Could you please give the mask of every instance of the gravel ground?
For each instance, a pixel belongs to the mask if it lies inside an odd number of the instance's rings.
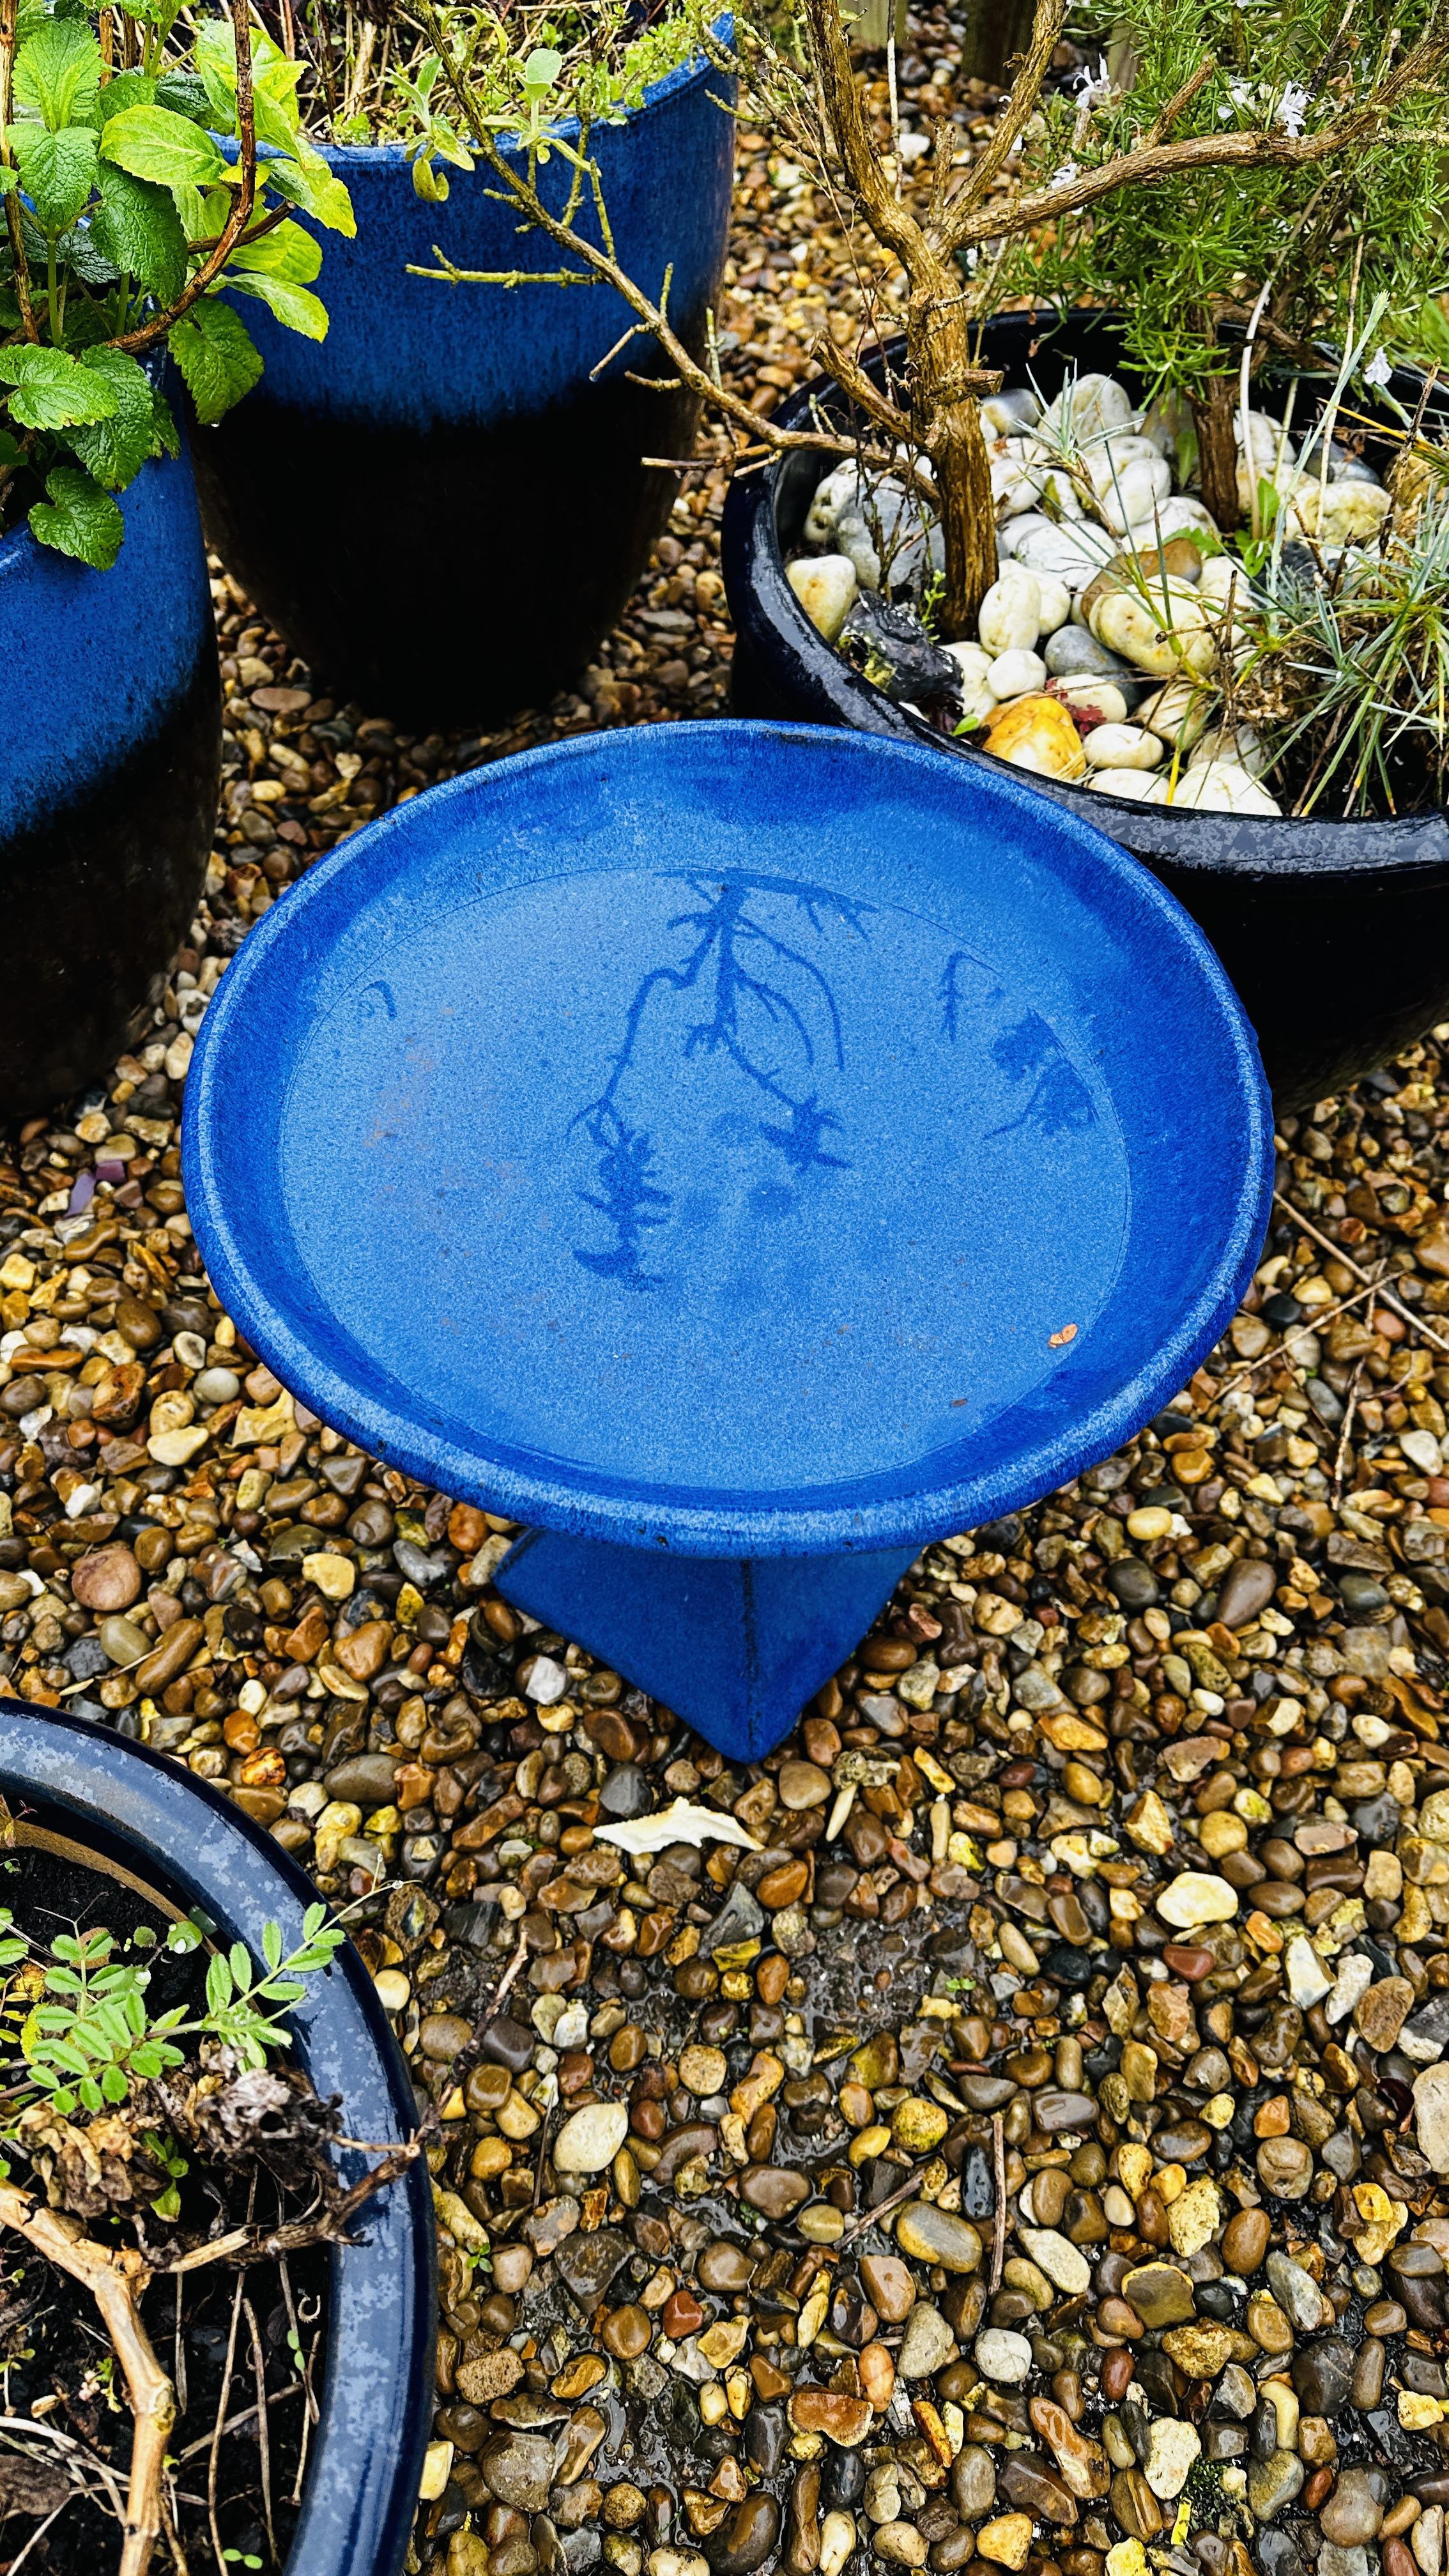
[[[1444,2260],[1449,2251],[1449,1473],[1449,1069],[1437,1039],[1280,1133],[1280,1197],[1259,1277],[1222,1346],[1140,1440],[1032,1510],[926,1550],[867,1640],[765,1764],[735,1770],[620,1676],[509,1610],[491,1585],[510,1527],[357,1454],[279,1388],[216,1305],[191,1244],[175,1138],[192,1030],[247,926],[318,848],[441,775],[589,725],[720,709],[729,653],[714,553],[723,468],[699,476],[620,630],[579,693],[486,742],[399,735],[381,715],[329,703],[215,571],[229,705],[228,781],[210,885],[151,1037],[101,1091],[23,1129],[0,1158],[0,1673],[10,1694],[120,1727],[224,1788],[345,1902],[430,2114],[443,2256],[438,2412],[415,2557],[428,2576],[555,2576],[603,2561],[625,2576],[827,2576],[981,2561],[1039,2576],[1301,2576],[1442,2576],[1449,2457]],[[772,231],[762,154],[746,145],[730,323],[762,404],[792,380],[825,295],[845,309],[846,250],[804,205]],[[693,1810],[632,1851],[611,1836],[677,1799]]]

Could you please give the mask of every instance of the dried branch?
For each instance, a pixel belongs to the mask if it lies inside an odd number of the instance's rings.
[[[1205,57],[1197,69],[1164,106],[1144,140],[1144,148],[1153,148],[1165,141],[1177,121],[1216,69],[1216,57],[1210,55]]]
[[[127,2247],[103,2248],[91,2240],[77,2219],[36,2205],[14,2185],[0,2183],[0,2225],[10,2226],[48,2260],[91,2291],[124,2373],[135,2419],[124,2540],[119,2576],[147,2576],[153,2549],[165,2526],[162,2486],[167,2440],[177,2415],[174,2387],[159,2363],[139,2314],[139,2300],[151,2276],[141,2256]]]
[[[973,167],[952,211],[957,220],[980,205],[1024,134],[1037,105],[1061,32],[1065,14],[1064,0],[1037,0],[1032,33],[1026,57],[988,146]]]
[[[1204,135],[1173,143],[1145,144],[1100,166],[1016,199],[1007,207],[976,211],[969,189],[955,204],[944,231],[950,250],[979,245],[1006,232],[1018,233],[1085,208],[1126,186],[1147,186],[1209,168],[1309,167],[1365,142],[1388,113],[1414,89],[1434,86],[1449,70],[1449,24],[1417,45],[1376,93],[1356,109],[1308,136],[1254,131]]]

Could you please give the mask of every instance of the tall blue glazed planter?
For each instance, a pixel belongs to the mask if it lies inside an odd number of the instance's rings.
[[[549,242],[523,233],[487,169],[451,173],[445,206],[419,200],[401,147],[330,149],[353,198],[356,239],[326,234],[320,282],[331,325],[320,346],[285,330],[251,300],[244,315],[263,353],[266,373],[247,401],[217,426],[193,431],[206,527],[233,574],[327,684],[370,708],[422,726],[486,724],[546,700],[585,665],[618,617],[664,523],[678,484],[640,459],[688,455],[699,410],[693,398],[628,381],[670,372],[653,342],[637,339],[592,376],[634,317],[608,288],[448,286],[408,274],[410,264],[435,265],[435,245],[463,269],[544,272],[561,264]],[[724,263],[733,159],[732,81],[697,60],[658,84],[622,125],[596,127],[592,139],[620,265],[657,298],[672,265],[668,310],[685,337],[699,344]],[[561,207],[570,172],[556,153],[539,182]]]
[[[189,457],[151,462],[120,500],[127,530],[116,564],[103,574],[37,544],[23,525],[0,540],[0,651],[6,676],[0,736],[0,897],[8,927],[0,952],[0,1117],[47,1107],[101,1074],[141,1031],[195,910],[214,824],[220,760],[220,681],[200,522]]]

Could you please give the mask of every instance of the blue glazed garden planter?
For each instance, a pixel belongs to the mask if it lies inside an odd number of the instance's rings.
[[[203,543],[190,462],[185,455],[149,463],[120,502],[127,532],[114,569],[99,573],[36,543],[24,526],[0,539],[0,649],[7,677],[0,737],[0,894],[11,930],[0,957],[0,1115],[15,1116],[62,1099],[108,1068],[121,1048],[139,1035],[196,908],[214,823],[220,759],[220,682]]]
[[[450,199],[440,207],[418,199],[401,147],[329,149],[353,197],[356,240],[326,234],[320,286],[331,324],[320,346],[283,329],[250,299],[244,312],[267,368],[252,396],[217,426],[193,431],[206,526],[232,572],[329,687],[419,727],[487,724],[547,699],[586,664],[618,616],[666,519],[677,479],[639,460],[689,454],[699,409],[691,396],[648,390],[627,377],[670,373],[652,342],[636,340],[590,381],[633,317],[612,290],[588,288],[447,286],[408,274],[409,264],[435,265],[435,245],[464,269],[546,271],[560,265],[551,243],[520,233],[487,168],[449,172]],[[697,344],[725,255],[733,159],[732,82],[697,60],[661,82],[623,125],[596,128],[592,141],[621,266],[657,297],[671,262],[670,317]],[[562,207],[570,174],[557,153],[539,181]]]
[[[287,2561],[289,2576],[397,2576],[407,2552],[432,2412],[436,2277],[430,2181],[420,2158],[362,2208],[347,2239],[330,2250],[327,2332],[320,2410],[299,2520]],[[125,1871],[176,1913],[205,1918],[218,1945],[242,1940],[256,1957],[263,1923],[274,1920],[291,1950],[316,1892],[298,1865],[239,1808],[174,1763],[65,1714],[0,1698],[0,1786],[22,1841],[47,1845],[98,1868]],[[321,2097],[341,2096],[349,2133],[387,2146],[408,2138],[417,2113],[408,2074],[363,1961],[347,1943],[289,2016],[295,2055]],[[345,2186],[360,2180],[373,2159],[343,2148],[337,2166]]]

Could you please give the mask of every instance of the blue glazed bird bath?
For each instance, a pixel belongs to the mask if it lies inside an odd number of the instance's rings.
[[[187,1201],[217,1292],[280,1379],[351,1438],[442,1488],[530,1524],[497,1577],[509,1600],[583,1642],[734,1756],[767,1751],[858,1638],[922,1544],[1036,1499],[1122,1442],[1177,1392],[1224,1329],[1251,1272],[1270,1209],[1271,1122],[1253,1035],[1210,946],[1169,894],[1104,836],[1019,786],[914,748],[818,728],[720,723],[588,736],[469,774],[396,810],[314,868],[254,930],[209,1007],[186,1087]]]
[[[446,204],[421,201],[402,146],[324,148],[353,198],[356,239],[319,232],[328,333],[321,345],[285,328],[251,297],[239,306],[266,364],[254,393],[216,426],[192,429],[207,533],[249,594],[334,692],[418,728],[491,724],[546,701],[586,665],[617,620],[667,518],[679,479],[640,460],[689,456],[699,411],[695,397],[637,381],[673,372],[651,340],[626,336],[634,315],[610,287],[444,285],[408,270],[437,267],[435,246],[460,268],[489,272],[557,270],[561,256],[543,236],[523,233],[487,166],[449,171]],[[669,315],[688,343],[702,348],[706,310],[716,302],[726,246],[734,152],[733,80],[696,59],[650,88],[640,109],[590,135],[619,264],[656,297],[669,274]],[[567,201],[570,167],[556,151],[538,183],[556,213]],[[580,225],[597,241],[597,220],[586,207]]]

